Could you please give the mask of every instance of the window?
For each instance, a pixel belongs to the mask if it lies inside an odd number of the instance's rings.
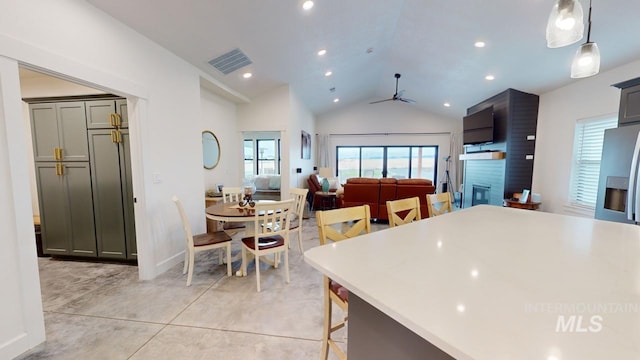
[[[436,172],[437,146],[338,146],[336,150],[338,175],[342,181],[354,177],[367,177],[378,178],[382,177],[405,178],[418,178],[429,179],[435,182]]]
[[[600,164],[605,129],[614,128],[617,126],[617,118],[607,118],[601,119],[579,120],[576,125],[574,139],[574,150],[570,196],[570,201],[572,205],[584,206],[595,209],[598,187]]]
[[[251,178],[254,173],[255,173],[254,168],[254,144],[253,140],[249,139],[244,139],[244,178]]]
[[[280,147],[281,143],[281,139],[244,139],[244,174],[245,178],[251,178],[255,175],[265,175],[280,174],[281,160]]]

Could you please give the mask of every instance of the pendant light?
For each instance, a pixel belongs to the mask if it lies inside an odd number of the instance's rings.
[[[574,58],[571,68],[571,78],[582,78],[592,76],[598,74],[600,66],[600,53],[597,44],[590,41],[591,19],[591,0],[590,1],[589,8],[587,41],[578,49]]]
[[[575,43],[582,39],[584,31],[583,10],[579,1],[575,0],[557,0],[550,14],[546,30],[547,47],[552,48],[561,47]]]

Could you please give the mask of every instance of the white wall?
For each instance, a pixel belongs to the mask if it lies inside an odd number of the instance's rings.
[[[2,292],[0,299],[0,359],[9,359],[14,357],[44,341],[45,336],[38,269],[37,263],[28,177],[29,166],[24,138],[25,129],[23,121],[19,94],[18,63],[0,56],[0,199],[0,228],[2,229],[0,239],[0,288]]]
[[[48,97],[101,94],[105,92],[91,88],[64,80],[44,75],[39,75],[35,76],[20,77],[21,98]],[[27,103],[23,101],[22,106],[23,111],[25,128],[25,140],[27,148],[27,156],[32,198],[31,200],[34,215],[39,215],[39,210],[37,188],[35,176],[35,167],[32,143],[29,108]]]
[[[459,134],[462,130],[462,119],[441,117],[427,113],[410,104],[395,102],[388,102],[376,104],[361,103],[320,116],[316,119],[316,129],[319,134],[329,134],[331,168],[335,170],[336,146],[349,145],[437,145],[439,149],[437,179],[442,181],[446,164],[443,159],[450,154],[450,146],[451,134]],[[362,135],[364,134],[382,134],[380,135]],[[345,135],[330,135],[332,134],[347,134]]]
[[[290,177],[289,187],[307,188],[307,179],[309,175],[313,173],[313,168],[316,163],[316,151],[314,150],[317,146],[315,134],[315,120],[314,116],[309,110],[304,103],[302,103],[293,89],[290,93],[291,114],[289,130],[290,136],[290,145],[289,147],[291,160],[289,170]],[[311,135],[311,154],[310,159],[302,159],[301,154],[301,144],[302,140],[301,131],[304,131]],[[301,174],[296,173],[296,168],[301,168]]]
[[[129,103],[133,183],[134,191],[140,274],[142,279],[149,279],[182,261],[184,246],[180,219],[170,198],[174,193],[182,199],[196,230],[204,229],[201,135],[202,129],[200,79],[203,74],[192,66],[84,1],[78,0],[47,1],[43,0],[0,0],[0,58],[6,59],[13,66],[2,68],[2,106],[12,112],[3,117],[3,125],[12,130],[12,137],[0,132],[0,146],[10,148],[0,155],[1,192],[14,195],[20,202],[1,202],[4,252],[14,260],[0,264],[0,285],[4,291],[0,301],[0,309],[8,309],[22,315],[1,316],[0,329],[0,358],[6,358],[27,350],[43,340],[41,309],[35,247],[33,243],[32,214],[26,154],[27,150],[22,122],[11,123],[6,119],[21,119],[20,88],[17,78],[17,61],[102,90],[127,97]],[[17,274],[18,286],[6,276]]]
[[[202,130],[211,130],[216,136],[220,145],[220,160],[217,166],[213,169],[203,169],[204,175],[204,187],[203,192],[209,189],[214,189],[217,184],[227,184],[231,186],[230,179],[235,179],[242,174],[243,165],[242,140],[237,125],[236,104],[224,99],[208,90],[201,87],[201,106]]]
[[[569,85],[541,95],[540,100],[532,190],[542,195],[542,206],[544,211],[556,213],[562,213],[593,216],[592,212],[585,213],[568,206],[568,199],[571,177],[571,172],[573,153],[574,128],[577,120],[612,114],[616,118],[619,108],[620,90],[610,85],[640,76],[640,60],[588,78],[577,80]]]
[[[238,129],[242,132],[272,132],[270,131],[280,132],[281,144],[281,149],[289,149],[290,143],[290,133],[289,129],[291,118],[290,90],[288,84],[255,98],[248,104],[242,104],[238,106]],[[291,177],[290,172],[285,170],[290,168],[290,153],[287,151],[281,151],[281,194],[288,194],[290,179]],[[239,176],[236,182],[241,183],[243,176]]]

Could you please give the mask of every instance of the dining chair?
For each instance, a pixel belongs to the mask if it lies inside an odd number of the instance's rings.
[[[271,254],[275,255],[273,264],[277,269],[280,258],[279,254],[284,252],[284,262],[286,283],[290,283],[288,259],[290,216],[294,206],[294,199],[275,202],[258,202],[253,209],[254,213],[254,232],[253,236],[242,238],[242,275],[247,276],[247,253],[251,253],[255,259],[257,291],[261,292],[260,281],[260,257]]]
[[[241,187],[226,187],[226,186],[222,188],[223,200],[224,203],[237,203],[243,200],[243,195],[244,197],[243,191]]]
[[[244,195],[243,191],[241,187],[222,187],[223,203],[227,203],[236,204],[243,200]],[[227,232],[228,235],[232,236],[245,229],[246,227],[244,223],[238,222],[226,222],[222,224],[223,230]]]
[[[386,206],[388,214],[389,227],[392,227],[409,223],[414,221],[421,220],[420,201],[418,197],[409,198],[394,200],[390,200],[386,202]]]
[[[371,218],[369,205],[361,205],[363,206],[350,207],[316,212],[316,219],[319,233],[320,245],[326,245],[327,241],[336,242],[351,238],[371,232],[371,227],[370,222]],[[324,275],[323,283],[324,295],[324,322],[322,340],[322,352],[321,359],[327,359],[330,346],[340,359],[347,359],[347,355],[340,349],[331,337],[332,333],[344,327],[348,319],[348,297],[349,293],[347,289]],[[344,311],[344,316],[343,320],[335,324],[331,324],[333,302]],[[339,225],[340,230],[336,229]]]
[[[292,231],[297,231],[300,252],[303,253],[302,234],[303,214],[306,203],[306,199],[309,189],[295,188],[290,188],[290,194],[295,201],[294,212],[292,212],[292,217],[289,230]]]
[[[223,231],[193,235],[190,224],[187,217],[183,206],[180,200],[174,195],[172,198],[178,209],[186,236],[186,244],[184,265],[183,270],[184,275],[188,270],[187,282],[187,286],[191,285],[192,280],[195,256],[196,253],[208,250],[219,249],[218,255],[220,265],[223,263],[222,250],[226,252],[227,276],[232,276],[231,261],[231,237]]]
[[[429,216],[430,217],[436,216],[444,214],[448,212],[452,212],[452,203],[451,196],[449,192],[445,192],[441,193],[435,194],[430,194],[426,195],[427,205]]]

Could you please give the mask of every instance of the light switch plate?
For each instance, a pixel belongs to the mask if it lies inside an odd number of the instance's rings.
[[[160,184],[162,182],[161,177],[159,173],[153,173],[152,176],[152,183],[155,184]]]

